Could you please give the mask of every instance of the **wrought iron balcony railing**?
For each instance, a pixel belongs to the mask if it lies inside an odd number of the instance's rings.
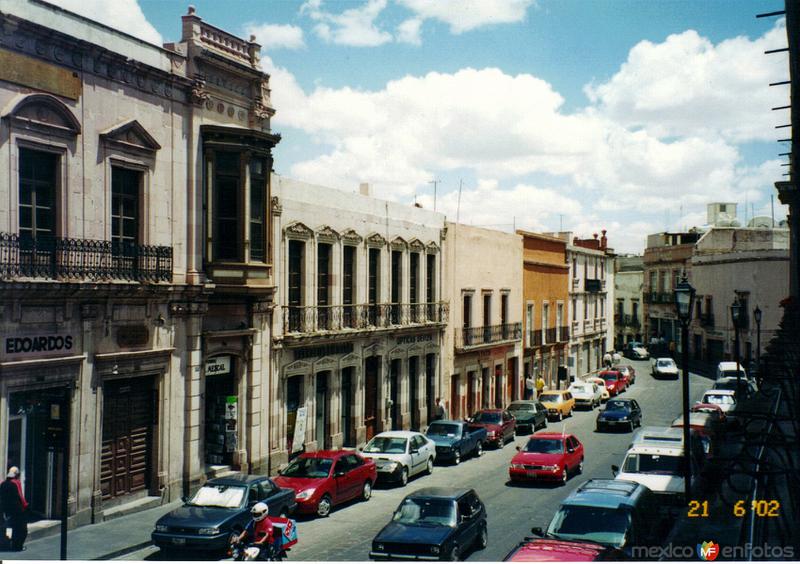
[[[445,301],[426,303],[352,304],[325,306],[282,306],[283,327],[286,334],[301,334],[355,330],[361,330],[402,326],[447,323],[448,305]]]
[[[615,322],[617,326],[624,327],[639,327],[641,324],[639,317],[634,315],[626,314],[622,315],[618,314],[615,317]]]
[[[22,278],[41,278],[57,280],[123,280],[141,282],[168,282],[172,280],[173,252],[171,247],[143,245],[107,241],[49,237],[36,239],[0,232],[0,279],[7,280]]]
[[[713,313],[705,313],[700,316],[699,320],[701,326],[706,327],[714,327],[714,317]]]
[[[644,299],[645,303],[654,304],[674,304],[674,296],[672,292],[657,292],[645,291],[644,295]]]
[[[461,349],[494,344],[508,341],[512,341],[521,339],[521,322],[507,324],[456,329],[456,340],[455,347]]]

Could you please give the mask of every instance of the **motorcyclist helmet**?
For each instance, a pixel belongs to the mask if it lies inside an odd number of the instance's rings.
[[[267,516],[269,508],[267,504],[262,502],[258,502],[252,507],[251,511],[251,515],[254,521],[258,522],[262,520]]]

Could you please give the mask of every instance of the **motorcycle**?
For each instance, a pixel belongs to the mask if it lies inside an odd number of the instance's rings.
[[[281,561],[287,558],[287,553],[297,542],[296,522],[292,519],[272,517],[274,542],[269,545],[260,545],[244,542],[232,543],[228,553],[231,560],[236,561]]]

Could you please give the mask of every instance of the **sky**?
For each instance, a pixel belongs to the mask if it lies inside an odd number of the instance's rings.
[[[610,245],[623,254],[643,251],[647,234],[705,225],[708,202],[736,202],[742,224],[755,215],[770,215],[775,181],[782,179],[789,144],[776,141],[787,136],[788,110],[770,110],[789,103],[788,86],[768,86],[788,78],[788,54],[763,52],[786,47],[785,21],[781,17],[757,18],[755,14],[782,10],[782,0],[194,0],[197,13],[204,21],[245,38],[253,33],[261,45],[261,66],[269,74],[275,115],[271,127],[283,137],[275,152],[274,171],[283,176],[351,192],[367,181],[376,197],[434,208],[450,220],[502,230],[569,231],[585,238],[606,229]],[[158,44],[180,39],[180,16],[186,13],[188,2],[162,0],[50,0],[63,7]],[[774,197],[775,219],[784,219],[786,211]]]

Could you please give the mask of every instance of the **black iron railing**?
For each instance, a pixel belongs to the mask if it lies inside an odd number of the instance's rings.
[[[125,280],[141,282],[168,282],[172,280],[173,253],[171,247],[142,245],[107,241],[49,237],[36,239],[0,232],[0,279],[33,278],[81,280]]]
[[[508,341],[519,340],[521,337],[521,323],[506,324],[456,329],[456,348],[462,348],[486,345]]]
[[[704,313],[706,314],[701,314],[700,319],[700,325],[704,327],[714,327],[714,317],[713,313]]]
[[[447,323],[448,306],[447,302],[433,302],[408,304],[410,303],[351,304],[328,306],[283,306],[283,324],[285,333],[307,333],[356,330],[402,326]]]
[[[624,327],[639,327],[641,324],[639,317],[628,314],[621,315],[616,313],[615,318],[615,322],[617,326]]]

